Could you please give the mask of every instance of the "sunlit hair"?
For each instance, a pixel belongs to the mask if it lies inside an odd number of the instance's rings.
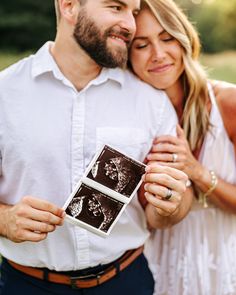
[[[61,17],[59,7],[58,0],[54,0],[55,8],[56,18],[57,24],[57,26],[59,22]]]
[[[184,71],[181,77],[184,89],[185,97],[185,102],[183,116],[181,119],[185,133],[190,145],[192,151],[193,151],[199,148],[203,140],[210,125],[209,120],[209,115],[206,106],[208,98],[207,83],[207,78],[205,72],[199,63],[200,43],[196,30],[186,16],[173,0],[143,0],[140,8],[149,8],[157,19],[161,26],[181,44],[183,49],[183,55]]]

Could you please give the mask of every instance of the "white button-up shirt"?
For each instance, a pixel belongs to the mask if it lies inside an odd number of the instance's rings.
[[[172,106],[164,92],[156,90],[140,81],[131,72],[118,69],[103,69],[98,77],[90,82],[84,89],[78,92],[72,84],[63,75],[49,52],[50,41],[34,55],[24,59],[0,73],[0,203],[15,204],[25,195],[30,195],[50,201],[62,207],[76,183],[80,178],[97,150],[103,144],[108,144],[139,161],[143,161],[150,148],[154,137],[163,134],[174,134],[177,120],[176,115]],[[149,235],[144,212],[135,196],[114,227],[109,237],[105,238],[100,237],[86,230],[67,222],[48,235],[47,239],[38,243],[26,242],[16,244],[5,238],[0,237],[0,253],[5,257],[21,264],[37,267],[45,267],[60,271],[75,270],[110,262],[122,255],[126,250],[138,247],[143,244]]]

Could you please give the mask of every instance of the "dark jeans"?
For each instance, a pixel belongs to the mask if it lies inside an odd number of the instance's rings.
[[[154,290],[154,281],[151,273],[148,267],[146,259],[143,254],[132,263],[125,269],[113,278],[110,280],[98,286],[86,289],[73,289],[68,285],[57,284],[33,278],[25,274],[14,269],[4,260],[2,264],[2,277],[3,285],[0,295],[16,295],[20,294],[29,295],[50,295],[54,294],[73,295],[145,295],[152,295]]]
[[[2,294],[2,290],[3,284],[1,277],[1,266],[2,262],[0,260],[0,295]],[[1,259],[1,258],[0,257],[0,259]]]

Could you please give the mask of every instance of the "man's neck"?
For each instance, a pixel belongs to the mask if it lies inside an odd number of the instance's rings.
[[[51,49],[51,53],[53,56],[58,66],[63,74],[75,87],[79,91],[85,87],[89,82],[97,77],[101,71],[102,68],[97,64],[75,43],[69,44],[61,39],[57,39]]]

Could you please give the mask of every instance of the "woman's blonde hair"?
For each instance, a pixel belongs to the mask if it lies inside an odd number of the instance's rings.
[[[200,43],[198,35],[195,29],[187,17],[173,0],[143,0],[142,3],[141,8],[146,8],[150,9],[162,27],[180,43],[183,49],[183,57],[184,71],[182,75],[182,79],[185,95],[183,115],[181,119],[185,133],[190,145],[191,150],[193,151],[200,148],[207,131],[210,125],[209,120],[209,114],[206,107],[208,99],[207,82],[206,74],[198,60],[200,52]]]

